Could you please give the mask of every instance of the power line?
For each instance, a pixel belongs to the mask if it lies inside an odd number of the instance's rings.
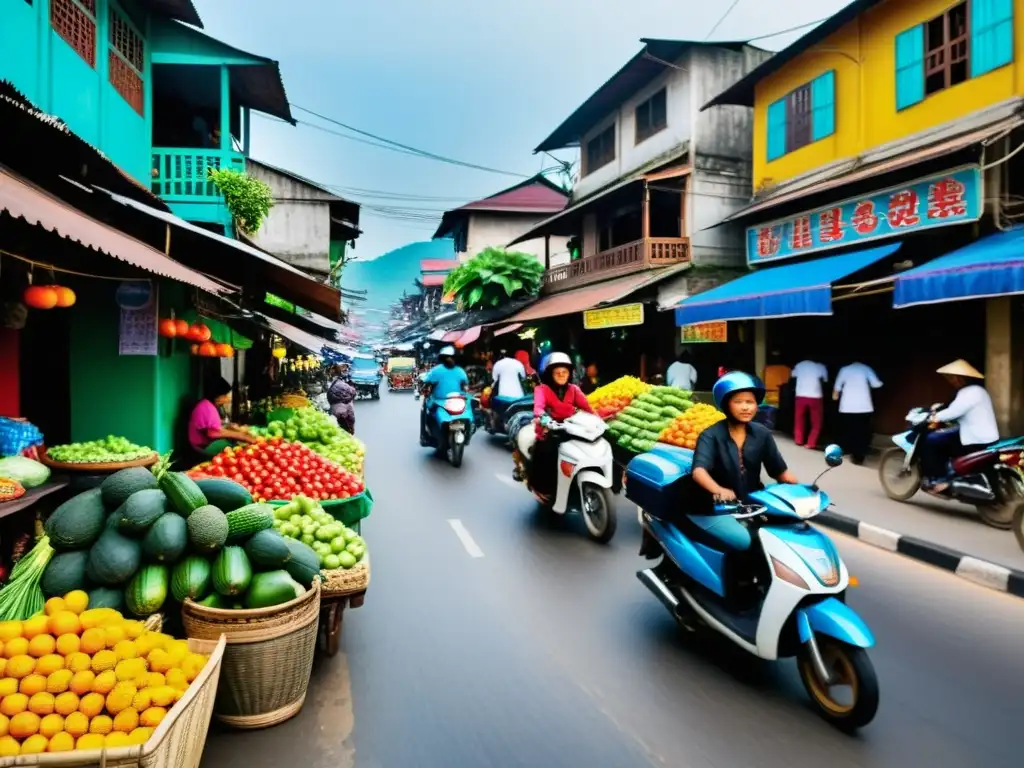
[[[734,0],[722,15],[707,34],[705,40],[709,40],[712,34],[713,34],[737,6],[740,0]]]
[[[749,38],[747,38],[747,42],[752,42],[772,38],[820,24],[831,17],[825,17],[820,19],[812,21],[772,33]]]

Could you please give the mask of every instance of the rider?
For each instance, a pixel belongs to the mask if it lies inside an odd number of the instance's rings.
[[[468,388],[468,377],[464,369],[456,364],[454,359],[455,349],[451,346],[446,346],[441,348],[438,354],[440,364],[432,368],[424,379],[423,386],[426,395],[421,413],[421,445],[426,446],[430,444],[430,438],[427,426],[427,415],[432,413],[434,407],[448,395],[465,392]]]
[[[948,489],[948,463],[951,458],[965,455],[982,450],[999,440],[998,427],[991,398],[982,383],[984,376],[962,358],[936,370],[957,390],[955,398],[946,408],[934,412],[930,418],[933,423],[957,423],[957,428],[937,430],[929,434],[922,448],[921,460],[922,474],[928,481],[928,492],[939,494]]]
[[[493,387],[491,398],[491,409],[494,414],[495,420],[500,421],[505,409],[513,402],[525,396],[523,385],[526,379],[526,370],[520,361],[513,357],[509,356],[507,351],[503,349],[499,353],[499,359],[492,367]]]

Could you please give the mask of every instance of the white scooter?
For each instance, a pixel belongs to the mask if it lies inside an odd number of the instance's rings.
[[[605,422],[597,416],[586,412],[579,412],[562,422],[548,421],[549,438],[559,441],[556,494],[553,500],[541,496],[530,486],[528,466],[536,439],[532,420],[519,422],[517,435],[510,436],[517,449],[515,455],[518,475],[540,502],[557,514],[563,515],[570,511],[581,511],[589,536],[599,543],[606,543],[612,539],[617,527],[617,518],[613,503],[613,460],[611,446],[603,437],[607,429]]]

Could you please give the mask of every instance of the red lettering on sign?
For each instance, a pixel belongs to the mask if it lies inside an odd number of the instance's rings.
[[[964,216],[968,212],[964,197],[966,189],[964,184],[952,178],[948,178],[929,185],[927,218],[931,219]]]
[[[793,233],[791,243],[791,248],[795,250],[809,248],[813,245],[813,243],[810,220],[810,216],[802,216],[793,220]]]
[[[879,218],[875,213],[875,203],[869,200],[858,203],[855,207],[851,223],[855,231],[861,235],[869,235],[875,231],[879,222]]]
[[[840,241],[844,238],[844,228],[845,224],[842,219],[842,211],[839,207],[819,212],[819,238],[822,243],[828,243]]]
[[[781,242],[776,229],[772,227],[761,227],[758,231],[757,248],[758,252],[758,256],[762,258],[774,256],[777,254],[780,248]]]
[[[920,223],[919,208],[919,195],[913,189],[907,189],[892,194],[889,199],[888,221],[892,228],[915,226]]]

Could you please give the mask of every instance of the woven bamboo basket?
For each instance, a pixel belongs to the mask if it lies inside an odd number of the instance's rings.
[[[0,758],[0,768],[10,768],[14,766],[48,766],[54,768],[199,768],[218,688],[218,683],[226,646],[226,637],[221,634],[217,640],[189,640],[190,648],[197,653],[210,653],[210,659],[179,702],[175,704],[147,742],[143,745],[99,750],[87,750]]]
[[[322,589],[322,599],[327,600],[334,597],[365,591],[370,581],[370,572],[369,555],[367,554],[358,564],[349,569],[337,569],[325,571],[326,579]]]
[[[281,605],[252,610],[228,610],[208,608],[189,600],[184,603],[182,613],[185,629],[190,638],[206,639],[226,635],[222,678],[214,708],[214,716],[223,723],[239,729],[265,728],[288,720],[302,709],[309,683],[316,643],[320,608],[320,583],[316,579],[313,587],[300,597]]]

